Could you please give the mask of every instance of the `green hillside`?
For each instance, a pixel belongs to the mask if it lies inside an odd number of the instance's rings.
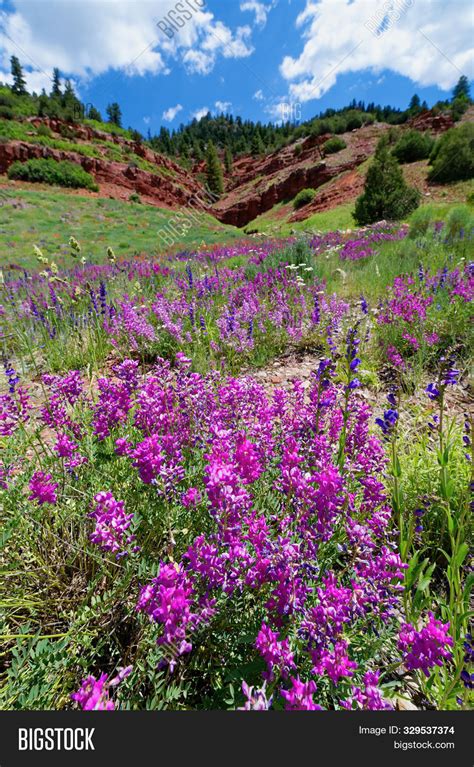
[[[153,254],[172,250],[159,235],[171,222],[176,212],[146,205],[109,199],[82,196],[54,188],[29,189],[21,188],[11,182],[0,185],[0,264],[4,266],[13,263],[25,266],[36,264],[32,246],[37,245],[49,257],[53,257],[59,265],[70,252],[68,241],[70,236],[74,237],[84,246],[83,253],[88,260],[98,262],[105,259],[107,246],[112,247],[118,257],[123,256],[131,257],[142,253]],[[204,243],[225,242],[243,235],[237,228],[222,224],[208,214],[199,214],[199,225],[193,224],[192,230],[180,236],[175,249],[197,248]]]

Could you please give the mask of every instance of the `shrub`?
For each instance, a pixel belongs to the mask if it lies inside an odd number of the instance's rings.
[[[323,148],[325,153],[328,154],[336,153],[344,149],[347,145],[345,141],[339,137],[335,136],[324,143]]]
[[[383,220],[400,220],[406,217],[419,205],[420,193],[415,189],[408,186],[403,177],[402,171],[395,157],[389,152],[386,140],[382,140],[379,144],[374,159],[369,168],[363,193],[356,201],[354,216],[356,223],[364,225]]]
[[[451,105],[451,111],[452,117],[455,122],[459,121],[463,115],[467,110],[469,106],[469,100],[465,97],[460,96],[460,97],[454,99]]]
[[[139,194],[135,192],[132,192],[129,196],[129,201],[133,203],[141,203],[141,199]]]
[[[38,136],[47,137],[51,137],[52,133],[50,129],[47,125],[43,124],[40,124],[37,129],[37,132],[36,130]]]
[[[14,119],[14,113],[13,109],[9,106],[0,104],[0,118],[3,119],[10,120]]]
[[[434,140],[426,133],[422,133],[416,130],[410,130],[403,134],[396,144],[392,152],[400,163],[407,163],[428,158],[434,146]]]
[[[440,184],[452,181],[469,179],[474,177],[474,123],[465,123],[459,127],[450,129],[436,142],[430,156],[432,167],[429,176],[429,181],[435,181]]]
[[[74,163],[67,161],[63,161],[59,162],[50,158],[41,158],[37,159],[32,159],[25,162],[17,161],[12,164],[8,171],[8,178],[32,182],[63,186],[71,188],[85,188],[94,191],[98,191],[98,187],[92,176],[88,173],[80,166]]]
[[[302,144],[297,144],[294,149],[293,152],[294,156],[296,157],[300,156],[303,150]]]
[[[455,207],[450,211],[446,220],[445,231],[447,236],[451,239],[455,239],[458,237],[471,232],[474,226],[474,216],[467,206],[460,205]]]
[[[293,206],[295,210],[299,209],[313,201],[316,195],[315,189],[307,188],[300,191],[296,196],[293,201]]]
[[[60,125],[59,130],[60,135],[64,138],[68,139],[69,140],[73,140],[76,138],[76,134],[73,128],[68,125]]]
[[[387,137],[389,145],[391,145],[396,144],[400,137],[400,129],[397,127],[391,126],[393,127],[390,127],[387,133]]]
[[[348,118],[346,126],[346,130],[349,131],[355,130],[361,128],[363,124],[363,118],[358,114],[353,114]]]
[[[426,235],[433,217],[433,209],[429,206],[423,206],[414,212],[410,220],[409,238],[414,239]]]
[[[7,93],[3,92],[1,93],[0,94],[0,106],[6,106],[13,107],[15,104],[15,98],[11,93],[7,92]]]

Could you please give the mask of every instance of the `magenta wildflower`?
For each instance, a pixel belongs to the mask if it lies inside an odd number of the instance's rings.
[[[79,704],[81,709],[86,711],[95,710],[115,710],[114,702],[109,698],[106,684],[107,682],[107,674],[103,673],[98,679],[91,675],[84,679],[79,690],[71,695],[71,699]]]
[[[126,535],[133,518],[133,513],[126,514],[123,501],[117,501],[110,492],[104,491],[97,494],[94,498],[96,505],[90,516],[95,520],[96,526],[90,537],[91,541],[99,546],[102,550],[114,553],[117,558],[127,555],[129,546],[136,536]]]
[[[352,686],[351,695],[348,699],[341,701],[342,707],[349,710],[354,708],[354,704],[357,709],[370,710],[393,710],[392,705],[384,699],[378,686],[380,671],[373,672],[369,671],[364,674],[363,680],[364,682],[364,688]]]
[[[56,489],[59,484],[52,481],[52,476],[42,471],[36,471],[30,479],[29,486],[31,493],[28,499],[32,501],[36,501],[41,505],[45,503],[54,505],[57,500]]]
[[[200,624],[212,617],[214,611],[212,605],[206,603],[198,604],[192,581],[182,566],[166,565],[161,562],[158,576],[149,584],[142,587],[137,605],[137,610],[145,612],[151,620],[162,624],[163,633],[157,642],[172,654],[168,660],[172,671],[177,657],[190,652],[193,648],[190,640],[192,633]]]
[[[119,669],[117,675],[108,682],[108,675],[104,673],[97,679],[91,675],[87,677],[82,681],[80,689],[71,695],[71,699],[79,704],[81,709],[86,711],[97,710],[115,710],[115,703],[109,697],[109,688],[117,685],[131,673],[133,667],[129,666],[125,668]]]
[[[293,654],[290,650],[288,639],[278,640],[278,632],[274,632],[263,622],[256,639],[255,646],[260,653],[267,664],[267,672],[264,673],[264,678],[270,681],[274,679],[276,668],[283,678],[286,678],[290,669],[296,668],[294,661]]]
[[[66,434],[58,434],[56,443],[54,448],[60,457],[65,458],[70,458],[78,448],[76,443]]]
[[[181,497],[181,502],[185,508],[187,508],[198,505],[201,500],[201,494],[197,488],[191,486]]]
[[[292,686],[290,690],[281,689],[281,695],[286,701],[286,710],[322,710],[321,706],[314,703],[313,696],[317,689],[316,683],[311,680],[305,683],[297,676],[290,679]]]
[[[272,697],[267,698],[265,687],[265,682],[262,688],[256,689],[250,686],[244,681],[242,683],[242,690],[246,698],[246,701],[243,707],[238,709],[247,711],[254,710],[267,710],[270,708],[272,701]]]
[[[403,653],[403,661],[407,669],[411,670],[420,669],[428,678],[434,666],[442,666],[444,662],[451,659],[452,654],[449,648],[453,646],[453,640],[449,633],[449,623],[443,624],[430,612],[425,626],[419,632],[412,624],[402,624],[399,635],[399,647]]]
[[[341,678],[348,676],[352,676],[354,671],[357,667],[357,663],[350,660],[347,654],[348,643],[343,640],[338,640],[331,649],[325,650],[321,653],[317,652],[313,653],[314,662],[313,671],[314,674],[323,674],[326,672],[333,683],[337,684]]]

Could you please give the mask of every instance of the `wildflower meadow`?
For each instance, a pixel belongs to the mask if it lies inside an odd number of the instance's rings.
[[[57,264],[35,247],[36,270],[19,265],[3,269],[0,288],[3,369],[0,402],[0,554],[3,588],[0,617],[2,660],[0,706],[9,709],[172,709],[313,710],[466,709],[472,706],[471,560],[472,418],[468,372],[472,361],[473,227],[460,227],[448,217],[418,230],[416,224],[380,224],[356,230],[275,240],[256,238],[163,257],[123,260],[109,248],[104,261],[88,258],[87,243],[70,238],[70,251]],[[290,376],[283,386],[272,381],[271,364],[288,353],[311,360],[311,377]]]

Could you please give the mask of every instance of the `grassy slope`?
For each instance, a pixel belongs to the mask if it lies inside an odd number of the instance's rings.
[[[250,231],[256,229],[262,232],[286,236],[295,231],[299,232],[311,230],[328,231],[339,229],[354,228],[354,223],[352,216],[353,204],[349,203],[338,206],[331,210],[315,214],[300,222],[288,222],[288,218],[293,212],[293,205],[286,203],[279,204],[247,225],[246,229]]]
[[[59,266],[69,253],[68,239],[72,235],[82,244],[84,255],[91,261],[105,260],[107,246],[111,246],[117,255],[130,257],[142,253],[154,254],[170,250],[159,236],[160,229],[167,226],[175,211],[115,200],[89,197],[52,187],[25,188],[9,183],[0,187],[0,266],[14,263],[26,266],[36,265],[32,247],[37,244],[48,257],[53,257]],[[202,213],[200,224],[178,239],[175,250],[197,248],[203,243],[225,242],[242,236],[241,231],[233,227],[224,225],[209,215]]]
[[[314,214],[303,221],[290,223],[289,219],[294,211],[292,201],[279,203],[270,210],[256,218],[245,227],[249,231],[257,230],[262,233],[285,236],[295,232],[314,230],[325,231],[354,228],[355,224],[352,215],[354,208],[354,201],[342,204],[330,210]],[[442,218],[454,204],[465,203],[467,197],[474,189],[473,181],[463,181],[440,185],[431,184],[429,188],[429,194],[426,194],[426,181],[429,170],[428,161],[421,161],[402,166],[407,183],[419,189],[422,193],[421,205],[429,204],[434,205]],[[359,166],[358,171],[365,174],[370,164],[370,159]]]

